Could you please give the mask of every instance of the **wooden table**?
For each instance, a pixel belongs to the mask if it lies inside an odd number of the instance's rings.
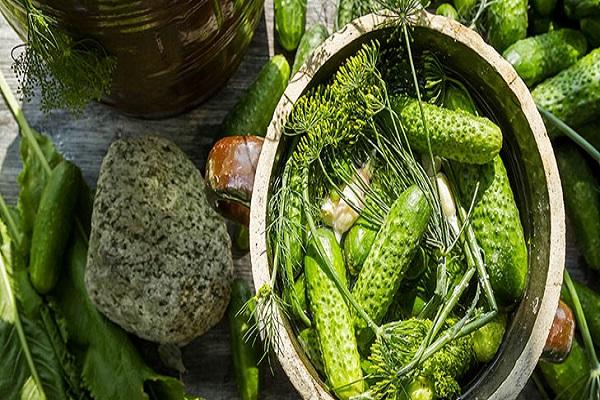
[[[272,0],[266,2],[264,14],[248,52],[238,71],[217,95],[189,113],[173,118],[157,121],[138,120],[126,117],[101,104],[90,104],[82,115],[75,117],[64,111],[56,111],[46,115],[39,111],[39,98],[23,105],[25,115],[33,127],[52,137],[60,152],[80,166],[88,183],[94,188],[102,159],[110,143],[120,137],[154,134],[166,137],[178,144],[201,170],[204,166],[205,160],[218,127],[224,116],[254,78],[262,65],[275,51],[280,52],[273,38],[273,23]],[[189,390],[210,400],[228,400],[238,398],[234,381],[229,346],[229,334],[225,323],[221,322],[218,326],[183,349],[183,357],[187,372],[182,376]],[[10,202],[16,201],[17,189],[15,181],[21,167],[18,155],[19,140],[17,126],[3,102],[0,106],[0,192]],[[265,372],[261,399],[266,400],[299,399],[299,397],[278,365],[273,365],[273,376]],[[11,87],[16,92],[17,83],[11,68],[11,49],[21,43],[7,23],[0,16],[0,68],[7,78]],[[308,22],[321,21],[331,27],[335,5],[333,0],[309,0]],[[238,255],[235,260],[236,275],[251,280],[249,257],[245,255]],[[519,397],[529,399],[537,397],[531,387]]]

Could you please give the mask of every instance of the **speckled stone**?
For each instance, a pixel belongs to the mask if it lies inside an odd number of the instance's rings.
[[[165,139],[154,137],[120,139],[112,144],[102,163],[94,206],[88,260],[85,278],[87,288],[92,301],[108,318],[139,337],[155,342],[183,344],[204,333],[222,318],[229,300],[233,269],[230,240],[224,220],[210,206],[205,195],[205,185],[200,173],[178,147]]]

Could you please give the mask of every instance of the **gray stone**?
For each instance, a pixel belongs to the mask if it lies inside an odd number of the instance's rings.
[[[230,241],[225,222],[209,204],[200,172],[177,146],[165,139],[154,137],[121,139],[113,143],[103,161],[99,176],[92,220],[92,227],[85,281],[91,299],[101,312],[126,330],[153,342],[183,344],[207,331],[221,319],[228,303],[233,272]]]

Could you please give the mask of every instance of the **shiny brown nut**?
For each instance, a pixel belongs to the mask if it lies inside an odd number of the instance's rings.
[[[250,214],[250,208],[241,204],[235,202],[229,201],[221,201],[223,200],[217,202],[217,209],[220,214],[229,219],[247,227],[249,226]]]
[[[569,306],[561,300],[555,314],[554,320],[541,358],[547,361],[556,363],[561,362],[567,357],[571,350],[572,345],[575,332],[575,322],[573,313]]]
[[[209,154],[206,166],[206,180],[208,185],[214,192],[220,200],[233,201],[249,206],[254,182],[254,178],[258,161],[264,140],[261,136],[229,136],[221,139],[214,145]]]

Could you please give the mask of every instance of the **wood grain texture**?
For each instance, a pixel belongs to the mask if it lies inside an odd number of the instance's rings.
[[[179,145],[199,168],[203,169],[205,160],[221,120],[252,81],[265,61],[276,52],[281,52],[274,40],[272,2],[267,0],[264,14],[245,58],[237,72],[221,90],[211,99],[190,112],[175,118],[158,121],[138,120],[126,117],[101,104],[92,104],[79,116],[73,116],[60,110],[47,115],[40,112],[38,98],[24,105],[25,114],[32,126],[52,137],[61,152],[80,166],[88,183],[94,187],[100,164],[110,142],[121,137],[154,134],[169,138]],[[182,376],[189,390],[210,400],[226,400],[239,398],[235,386],[229,348],[229,336],[226,323],[222,321],[218,326],[183,349],[183,358],[188,371]],[[18,153],[19,141],[17,127],[4,103],[0,101],[0,192],[10,202],[15,202],[17,194],[16,177],[21,168]],[[261,399],[266,400],[300,399],[278,365],[273,364],[274,375],[269,374],[267,366],[263,375]],[[16,91],[17,83],[11,69],[11,49],[21,43],[7,23],[0,16],[0,68],[7,78],[11,87]],[[308,18],[309,24],[317,20],[332,28],[336,0],[309,0]],[[249,256],[236,254],[235,263],[236,275],[251,281]],[[567,265],[576,266],[580,260],[572,239],[569,235],[567,258]],[[531,384],[520,397],[524,399],[537,398]],[[579,272],[578,277],[585,278],[587,274]]]

